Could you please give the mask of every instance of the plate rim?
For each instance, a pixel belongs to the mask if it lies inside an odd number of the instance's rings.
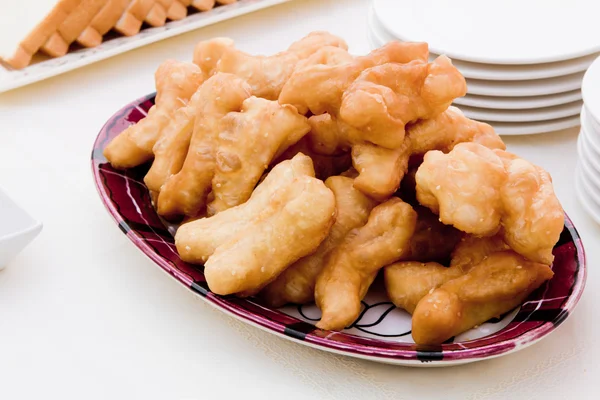
[[[503,97],[468,94],[462,97],[455,99],[454,102],[460,106],[464,105],[472,107],[484,108],[498,110],[525,110],[549,107],[566,104],[582,100],[581,91],[576,89],[572,91],[548,95],[524,97]],[[553,98],[559,100],[552,100]]]
[[[450,366],[493,358],[512,353],[535,343],[555,330],[573,311],[580,299],[586,284],[587,272],[585,251],[580,236],[569,217],[565,213],[565,228],[571,237],[575,253],[577,266],[570,291],[556,317],[515,337],[477,347],[452,350],[434,349],[410,344],[414,349],[395,349],[369,346],[369,342],[386,342],[380,340],[361,337],[362,343],[347,343],[328,339],[334,335],[347,335],[349,334],[322,331],[307,323],[299,321],[293,328],[279,321],[270,320],[266,316],[254,314],[251,310],[241,311],[228,301],[230,297],[217,296],[196,282],[191,277],[173,267],[147,243],[131,229],[103,187],[99,167],[105,160],[101,154],[101,146],[105,139],[101,136],[128,112],[154,97],[152,93],[127,104],[108,119],[95,139],[91,155],[91,165],[94,184],[102,202],[111,217],[136,247],[166,273],[211,305],[244,322],[298,343],[304,344],[318,349],[368,360],[406,366]],[[272,312],[279,312],[244,299],[254,307],[259,307]],[[302,332],[305,327],[310,326],[310,333]],[[314,334],[314,332],[325,332],[324,336]],[[292,320],[298,319],[287,316]]]
[[[565,129],[570,129],[580,125],[580,115],[573,115],[575,116],[561,118],[552,120],[540,121],[518,122],[482,121],[491,124],[497,133],[502,136],[511,136],[534,135],[549,133]]]
[[[541,107],[529,109],[498,109],[483,107],[464,105],[457,106],[470,118],[476,120],[513,123],[550,121],[563,118],[579,116],[583,103],[580,99],[572,102],[546,107]]]
[[[514,64],[486,63],[470,61],[455,57],[449,56],[457,67],[466,78],[494,81],[510,81],[533,80],[553,78],[580,72],[586,71],[593,62],[600,54],[599,52],[594,52],[589,54],[573,58],[551,62],[527,64]],[[382,26],[374,10],[372,4],[369,8],[368,21],[368,34],[372,43],[373,48],[379,47],[390,41],[402,41],[402,39],[393,37],[386,28]],[[537,73],[532,70],[493,72],[485,72],[486,66],[492,67],[530,67],[530,68],[541,67]],[[547,64],[568,63],[574,62],[574,65],[566,67],[555,67],[547,70]],[[430,56],[438,56],[446,53],[437,53],[430,48]],[[472,68],[464,64],[473,64]],[[459,65],[463,63],[463,68]],[[476,65],[482,66],[480,69]]]
[[[485,64],[517,65],[526,65],[564,61],[582,57],[596,53],[600,51],[600,43],[595,45],[584,50],[566,52],[559,55],[542,56],[531,58],[524,57],[519,59],[515,58],[501,58],[481,57],[473,55],[463,54],[460,52],[442,52],[434,47],[430,48],[432,52],[439,54],[446,54],[450,57],[470,62]],[[382,20],[375,3],[382,0],[371,0],[374,11],[383,26],[390,30],[387,23]],[[413,41],[416,39],[404,38],[396,29],[393,34],[401,40]]]

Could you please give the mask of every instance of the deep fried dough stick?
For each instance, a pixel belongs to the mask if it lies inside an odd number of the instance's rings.
[[[500,156],[508,172],[508,178],[501,191],[504,213],[502,220],[505,241],[518,253],[533,261],[551,264],[554,258],[552,251],[559,238],[564,226],[564,212],[554,192],[551,177],[545,170],[508,152],[497,150],[496,154]]]
[[[390,149],[397,149],[404,141],[406,124],[421,119],[432,118],[446,110],[453,100],[466,94],[466,83],[464,78],[447,57],[441,56],[431,63],[416,61],[405,64],[388,63],[370,68],[362,72],[358,78],[344,92],[339,113],[340,119],[362,132],[365,141]]]
[[[279,103],[294,105],[302,114],[306,114],[309,110],[316,115],[326,113],[337,115],[342,99],[343,93],[360,74],[364,70],[371,67],[387,63],[407,63],[414,60],[426,61],[428,57],[428,46],[424,43],[391,42],[373,51],[368,56],[357,57],[351,62],[339,65],[313,65],[297,69],[285,84],[279,97]]]
[[[491,236],[499,230],[502,213],[502,205],[500,193],[500,189],[506,180],[507,175],[501,160],[493,151],[475,143],[462,143],[455,146],[453,150],[447,154],[437,151],[431,151],[425,154],[424,160],[416,173],[417,191],[417,198],[421,204],[431,209],[434,213],[439,214],[441,221],[446,224],[452,225],[464,232],[485,236]]]
[[[223,117],[220,122],[220,130],[217,141],[215,172],[212,184],[214,199],[208,206],[208,214],[212,215],[242,203],[248,199],[260,178],[272,160],[303,137],[310,129],[306,118],[298,113],[294,107],[289,105],[283,106],[276,102],[252,96],[244,101],[241,112],[232,112]]]
[[[546,265],[529,261],[516,253],[508,251],[493,254],[462,276],[447,282],[423,298],[417,305],[412,318],[412,336],[417,344],[441,344],[446,340],[488,320],[509,311],[520,304],[545,281],[553,277],[553,271]]]
[[[505,241],[518,253],[534,261],[549,264],[553,261],[552,250],[558,240],[564,224],[564,214],[559,202],[554,193],[551,179],[546,171],[514,155],[501,150],[490,150],[480,144],[472,143],[463,143],[457,145],[446,155],[438,151],[430,151],[425,155],[423,163],[416,172],[417,196],[419,202],[439,214],[442,222],[453,225],[463,231],[479,235],[493,235],[502,227]]]
[[[423,154],[430,150],[451,151],[457,143],[472,142],[481,144],[491,149],[504,149],[505,145],[490,125],[468,119],[456,107],[449,107],[446,111],[433,118],[417,122],[406,127],[406,138],[398,149],[391,150],[367,143],[350,146],[351,142],[360,143],[364,141],[364,134],[340,120],[327,113],[310,117],[311,131],[307,136],[312,150],[320,154],[336,154],[351,147],[354,166],[361,174],[355,183],[356,187],[373,198],[385,199],[396,191],[407,170],[410,157]]]
[[[167,125],[172,121],[175,111],[186,104],[202,82],[203,78],[201,72],[197,66],[193,64],[171,60],[167,60],[160,65],[155,74],[157,94],[155,104],[150,110],[147,116],[136,124],[129,127],[111,141],[104,151],[105,156],[114,168],[131,168],[142,164],[152,159],[153,155],[152,148]]]
[[[370,144],[356,145],[352,147],[352,161],[354,168],[360,173],[354,183],[355,187],[371,197],[382,201],[391,196],[399,187],[402,179],[408,169],[408,164],[410,153],[410,143],[406,140],[400,148],[392,150]]]
[[[460,241],[452,253],[452,259],[449,268],[435,262],[425,262],[426,259],[433,259],[427,254],[423,254],[422,261],[400,261],[384,268],[385,286],[389,297],[396,306],[412,313],[420,300],[429,293],[448,281],[464,275],[474,266],[480,263],[491,254],[510,249],[503,241],[501,235],[485,238],[479,238],[468,235]],[[414,258],[413,253],[401,258],[408,260]],[[411,248],[415,241],[416,232],[411,241]]]
[[[351,62],[354,58],[343,44],[338,44],[339,48],[335,45],[328,45],[320,48],[307,58],[302,58],[296,65],[295,69],[299,69],[314,65],[322,64],[325,65],[339,65]]]
[[[386,290],[389,298],[397,307],[403,309],[412,314],[420,300],[433,290],[437,288],[450,280],[463,275],[465,273],[459,268],[448,268],[436,262],[402,261],[384,267],[384,273]]]
[[[252,89],[252,93],[258,97],[274,100],[278,98],[282,88],[293,72],[298,62],[309,57],[324,46],[334,46],[347,49],[346,43],[340,38],[326,32],[314,32],[292,44],[288,50],[271,56],[252,56],[235,48],[232,41],[220,38],[204,41],[197,44],[194,53],[194,62],[199,65],[206,74],[211,75],[217,72],[225,72],[235,74],[246,80]]]
[[[504,242],[502,233],[491,237],[479,237],[471,235],[464,236],[454,249],[452,253],[452,257],[450,267],[456,268],[460,268],[466,272],[473,266],[479,264],[491,254],[498,252],[510,250],[510,247]]]
[[[158,198],[158,214],[168,217],[179,215],[193,216],[201,212],[206,205],[206,198],[210,191],[212,181],[217,163],[216,154],[218,143],[218,136],[221,130],[221,122],[228,112],[240,109],[243,101],[249,97],[249,89],[241,79],[229,74],[218,74],[206,81],[213,86],[199,92],[200,100],[194,104],[194,127],[185,159],[181,170],[167,180],[162,188]]]
[[[193,96],[188,105],[177,110],[158,141],[153,148],[155,159],[144,180],[148,188],[153,191],[160,192],[167,179],[181,170],[187,157],[192,133],[196,128],[195,123],[198,115],[202,115],[203,119],[198,122],[198,128],[215,127],[219,119],[228,112],[234,110],[239,110],[244,99],[249,98],[249,88],[242,79],[230,74],[217,74],[202,84]],[[190,174],[204,173],[193,168],[192,163],[196,162],[196,158],[190,158]],[[191,186],[197,183],[195,178],[185,184]]]
[[[216,248],[240,232],[246,229],[254,219],[269,217],[275,210],[276,193],[284,194],[290,191],[295,178],[302,176],[314,177],[313,165],[309,157],[299,154],[290,160],[284,161],[276,165],[256,188],[247,202],[222,212],[209,218],[202,218],[180,226],[175,236],[175,243],[179,254],[183,261],[198,264],[204,263],[213,253]]]
[[[361,301],[365,296],[379,269],[399,259],[406,250],[415,227],[417,215],[411,206],[397,198],[393,198],[373,209],[365,226],[352,230],[346,235],[341,244],[332,251],[327,258],[326,264],[317,279],[315,294],[316,305],[322,310],[322,316],[317,326],[322,329],[340,330],[355,320],[360,313]]]
[[[316,281],[318,275],[323,268],[326,255],[338,245],[350,230],[365,225],[371,211],[376,204],[373,200],[368,198],[359,191],[353,188],[353,179],[340,176],[332,176],[325,181],[325,185],[332,191],[335,197],[336,209],[336,216],[335,221],[328,236],[321,244],[315,253],[301,259],[287,268],[277,279],[263,289],[260,295],[271,307],[280,307],[287,303],[304,304],[313,301]]]
[[[247,228],[217,248],[206,263],[204,272],[208,285],[213,292],[223,295],[237,293],[255,293],[276,278],[287,267],[299,259],[315,251],[321,242],[328,234],[334,220],[335,210],[335,200],[332,192],[318,179],[306,176],[302,176],[295,179],[286,199],[276,206],[277,211],[269,217],[253,221]]]
[[[465,142],[471,142],[480,144],[491,149],[499,149],[504,150],[506,147],[502,140],[490,125],[470,119],[464,116],[461,110],[455,107],[451,106],[447,110],[433,118],[423,120],[411,125],[407,126],[407,134],[411,142],[412,154],[424,154],[431,150],[438,150],[446,153],[451,151],[455,145]]]

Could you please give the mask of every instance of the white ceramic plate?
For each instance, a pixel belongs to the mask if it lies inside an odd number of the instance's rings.
[[[600,36],[598,32],[598,0],[506,0],[495,2],[468,0],[441,1],[437,0],[373,0],[374,11],[384,27],[400,40],[428,42],[433,52],[466,61],[495,64],[530,64],[560,61],[588,55],[600,51]]]
[[[578,139],[578,152],[580,157],[577,168],[576,194],[580,199],[588,213],[593,217],[596,222],[600,223],[600,171],[594,168],[589,160],[590,154],[585,143],[585,135],[582,131]]]
[[[573,127],[578,126],[580,122],[579,116],[573,116],[553,120],[530,122],[505,122],[483,121],[490,123],[498,134],[510,136],[515,135],[519,135],[538,134],[552,132]]]
[[[483,108],[504,110],[527,109],[533,109],[545,107],[549,107],[574,102],[582,99],[580,90],[573,91],[543,96],[519,97],[500,97],[476,95],[468,94],[463,97],[455,99],[455,103],[461,106],[467,106]]]
[[[583,79],[582,86],[582,92],[583,98],[590,115],[598,121],[600,121],[600,56],[588,69]]]
[[[571,103],[549,107],[534,109],[512,110],[500,110],[474,107],[464,106],[459,107],[470,119],[504,122],[518,122],[545,121],[572,116],[579,115],[582,105],[582,101],[577,101]]]
[[[468,93],[472,94],[492,96],[513,96],[517,97],[526,96],[540,96],[571,91],[580,89],[584,73],[579,73],[552,78],[524,81],[492,81],[471,79],[467,78]]]
[[[14,257],[39,234],[42,228],[42,223],[37,221],[18,205],[0,188],[0,270],[6,267],[10,260]]]
[[[586,136],[586,143],[590,144],[595,151],[600,155],[600,129],[593,129],[593,125],[589,122],[591,122],[588,118],[585,107],[582,107],[581,122],[582,126],[581,129],[582,134]]]
[[[600,140],[593,135],[586,131],[582,126],[579,139],[584,150],[581,156],[585,156],[588,161],[594,168],[597,172],[596,175],[600,178],[600,144],[598,143]]]
[[[588,193],[587,185],[584,181],[580,165],[577,166],[575,181],[575,188],[576,196],[583,207],[586,211],[596,222],[600,224],[600,205],[592,199]]]
[[[585,133],[581,132],[578,141],[578,154],[583,175],[589,183],[592,188],[595,195],[594,197],[600,203],[600,161],[594,150],[591,149],[587,140]]]
[[[516,65],[496,64],[487,64],[470,62],[457,59],[453,59],[453,63],[461,72],[464,76],[468,78],[488,80],[533,80],[561,76],[575,73],[585,71],[597,57],[597,53],[594,54],[569,60],[550,63]],[[382,27],[371,6],[369,13],[369,33],[374,48],[379,47],[391,41],[398,40]],[[431,52],[430,59],[436,58],[438,54]]]
[[[152,43],[206,26],[278,4],[286,2],[291,0],[241,0],[233,4],[220,6],[206,12],[200,12],[190,15],[182,20],[169,22],[161,27],[143,29],[139,34],[129,37],[119,37],[108,40],[94,48],[84,49],[72,52],[62,57],[51,59],[32,65],[21,70],[6,70],[0,66],[0,93],[46,79],[143,46]]]

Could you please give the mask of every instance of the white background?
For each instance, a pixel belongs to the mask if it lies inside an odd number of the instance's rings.
[[[241,49],[255,53],[274,53],[312,30],[326,29],[347,39],[353,53],[367,53],[366,24],[368,2],[359,0],[298,0],[158,43],[31,86],[0,95],[0,184],[13,198],[46,225],[40,236],[0,275],[0,399],[187,399],[228,398],[403,399],[518,399],[593,399],[600,393],[600,328],[597,304],[600,287],[598,270],[600,228],[583,212],[573,193],[577,129],[539,136],[505,138],[510,149],[551,171],[557,194],[582,235],[588,256],[589,276],[586,291],[576,311],[557,331],[537,344],[512,355],[474,364],[444,369],[425,369],[394,367],[333,355],[294,344],[233,320],[194,297],[145,258],[116,227],[99,200],[92,181],[89,158],[94,138],[105,121],[124,104],[153,90],[153,72],[166,57],[190,60],[195,42],[224,34],[233,38]]]

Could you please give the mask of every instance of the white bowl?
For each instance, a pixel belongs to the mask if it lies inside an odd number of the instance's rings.
[[[13,201],[4,191],[0,189],[0,270],[4,268],[12,259],[39,234],[42,228],[42,223],[34,219],[24,210]]]

